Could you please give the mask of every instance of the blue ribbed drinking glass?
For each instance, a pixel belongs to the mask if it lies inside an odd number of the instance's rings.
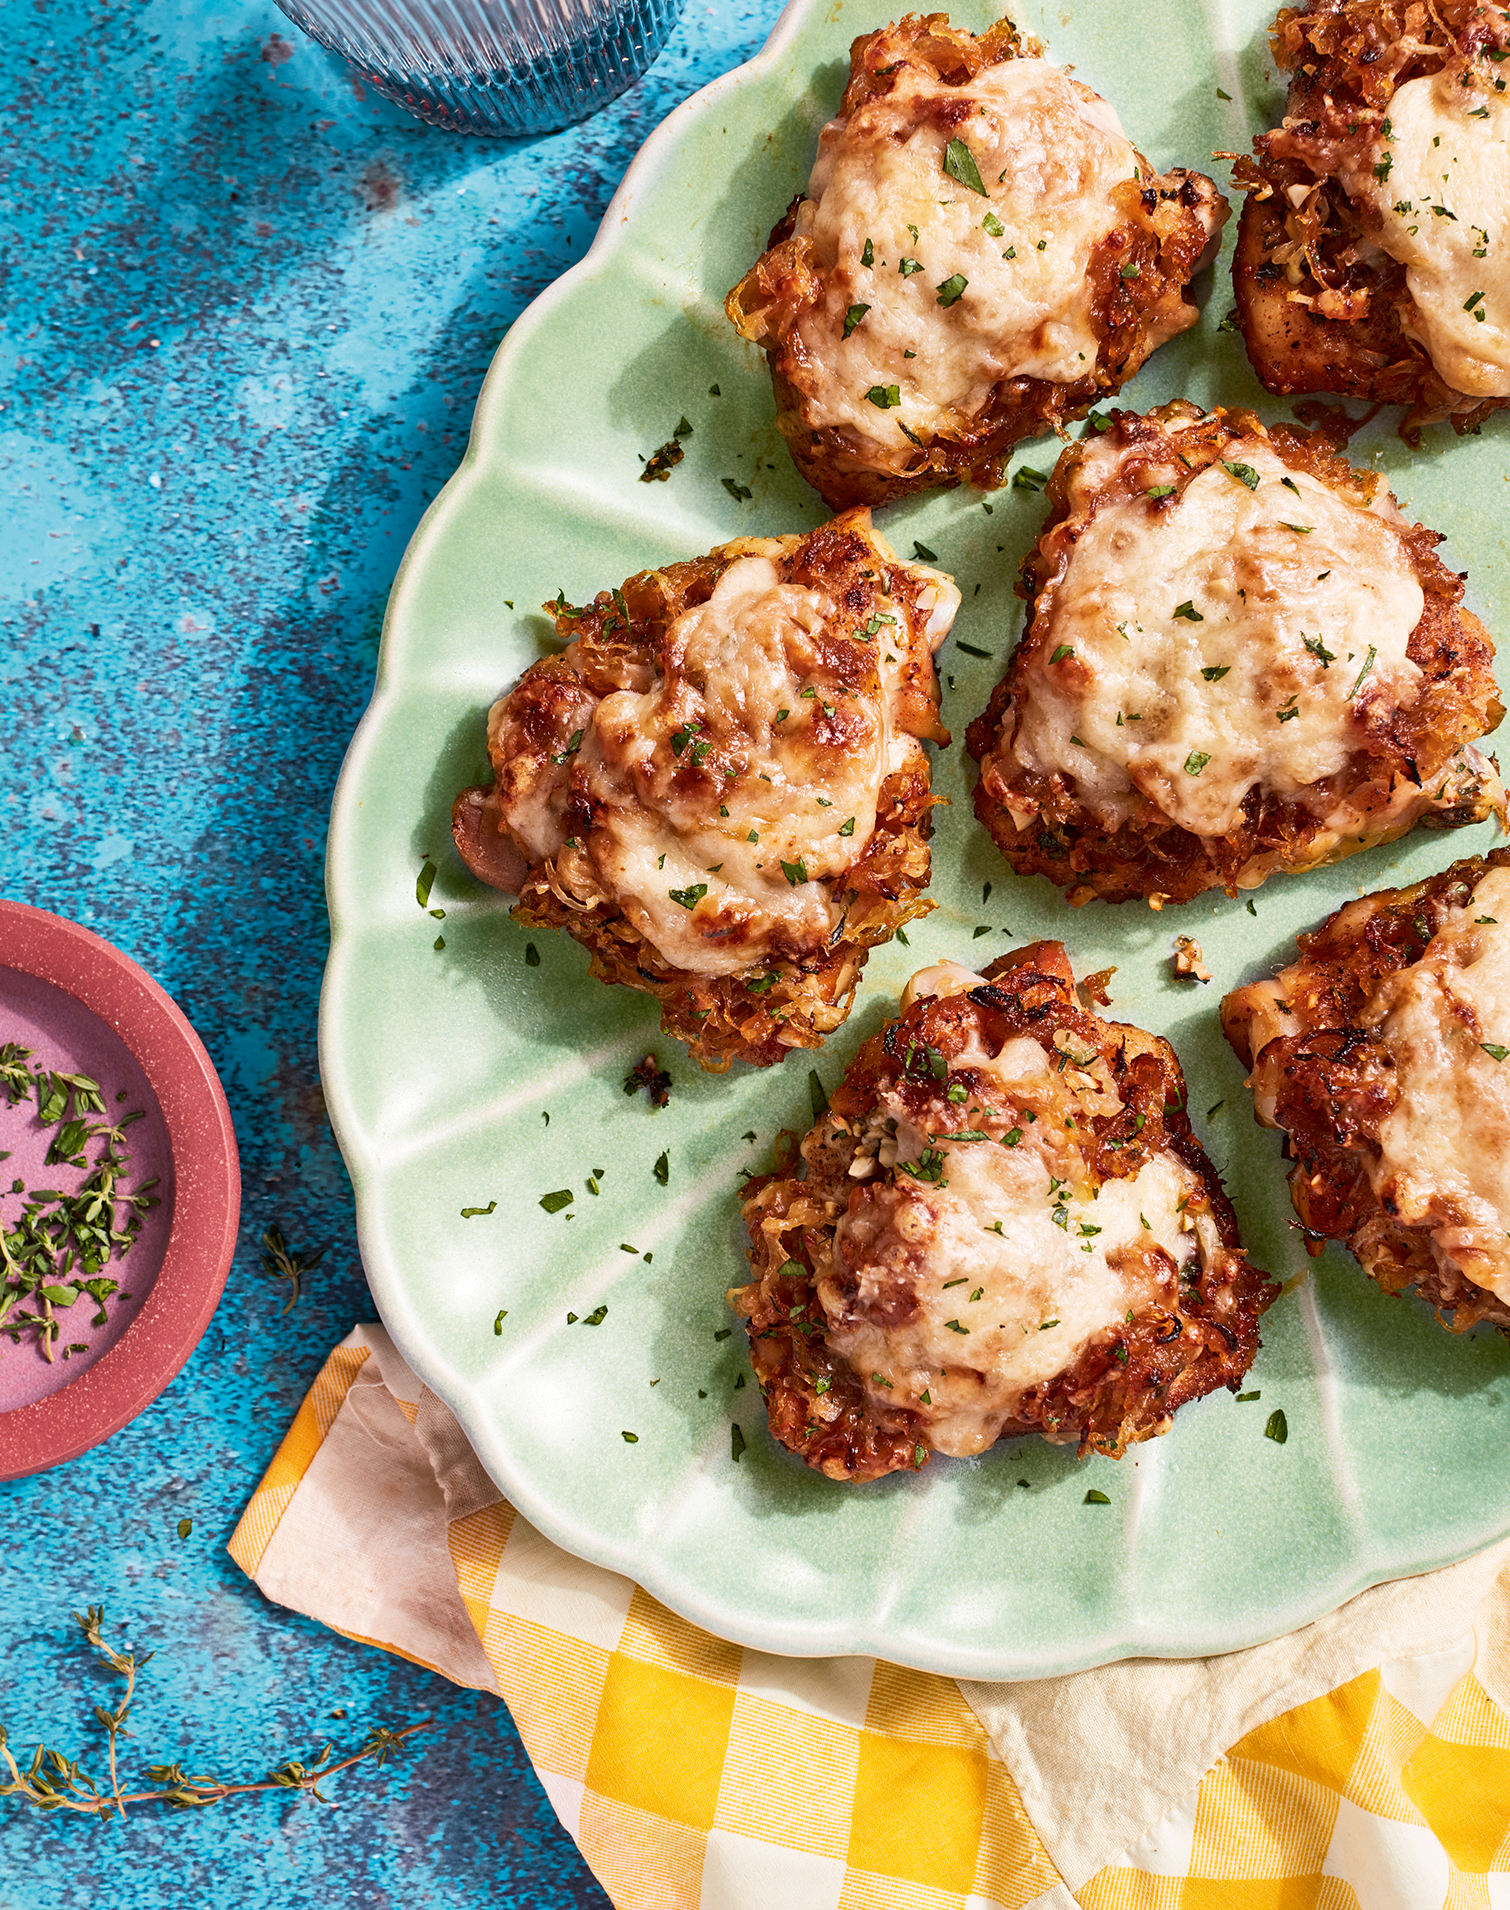
[[[312,37],[353,64],[372,89],[430,123],[450,130],[500,137],[546,132],[585,118],[624,91],[656,58],[685,0],[277,0],[283,11]]]

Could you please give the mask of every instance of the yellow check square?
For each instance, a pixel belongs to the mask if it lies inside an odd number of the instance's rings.
[[[705,1831],[713,1828],[735,1699],[735,1690],[617,1653],[611,1653],[586,1772],[587,1788],[639,1810]]]
[[[979,1750],[913,1743],[879,1736],[869,1730],[861,1732],[848,1863],[856,1869],[912,1881],[965,1896],[972,1889],[985,1802],[987,1759]]]

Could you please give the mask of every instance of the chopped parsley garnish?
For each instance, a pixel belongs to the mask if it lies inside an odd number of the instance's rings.
[[[682,890],[672,889],[668,890],[669,898],[688,911],[692,911],[707,892],[707,884],[699,883]]]
[[[547,1213],[554,1214],[571,1205],[574,1200],[574,1193],[570,1190],[558,1190],[549,1193],[539,1199],[539,1204]]]
[[[876,612],[856,634],[865,639],[873,638],[884,625],[895,625],[897,618],[887,613]]]
[[[1177,606],[1172,613],[1174,618],[1186,620],[1192,622],[1200,622],[1205,620],[1203,614],[1196,610],[1192,600],[1187,599]]]
[[[816,1069],[809,1069],[808,1082],[811,1112],[814,1120],[820,1119],[828,1110],[829,1100],[825,1087]]]
[[[930,1147],[924,1150],[919,1160],[914,1162],[897,1162],[898,1170],[920,1181],[944,1186],[943,1172],[946,1165],[946,1158],[940,1150]]]
[[[1192,776],[1198,776],[1208,764],[1211,758],[1209,752],[1191,751],[1187,757],[1183,766],[1186,774]]]
[[[532,967],[540,966],[540,954],[535,944],[527,942],[524,953],[524,960],[526,965]]]
[[[1255,1401],[1261,1398],[1261,1391],[1255,1390],[1238,1394],[1235,1397],[1237,1403],[1242,1403]]]
[[[1108,1495],[1096,1489],[1089,1489],[1085,1495],[1083,1503],[1109,1505],[1110,1501]]]
[[[885,386],[876,385],[868,389],[865,396],[872,404],[882,409],[898,407],[901,401],[898,384]]]
[[[837,833],[843,837],[853,837],[856,819],[853,815],[839,826]]]
[[[737,1422],[731,1425],[731,1458],[737,1464],[746,1449],[746,1441],[741,1428]]]
[[[1280,480],[1281,484],[1292,491],[1295,495],[1300,496],[1301,494],[1298,486],[1290,476],[1285,476]]]
[[[946,1328],[962,1335],[968,1336],[970,1330],[956,1319],[945,1322]]]
[[[422,909],[427,908],[436,873],[436,866],[427,857],[417,877],[415,893],[418,904]]]
[[[993,213],[989,212],[983,217],[982,226],[989,236],[996,238],[1004,236],[1005,229],[997,217]]]
[[[583,1318],[582,1323],[591,1326],[600,1325],[606,1317],[608,1309],[607,1304],[601,1304],[591,1313]]]
[[[956,639],[956,649],[974,657],[989,658],[991,653],[986,650]]]
[[[1145,492],[1146,496],[1152,499],[1159,499],[1173,494],[1177,487],[1172,483],[1148,488]]]
[[[1004,259],[1009,261],[1015,259],[1015,245],[1008,247],[1002,255]]]
[[[943,161],[943,171],[958,183],[981,196],[987,196],[975,157],[966,143],[958,137],[950,139],[946,146]]]
[[[948,307],[958,302],[967,286],[968,282],[963,275],[956,272],[936,286],[936,302],[942,307]]]
[[[1484,291],[1476,290],[1464,301],[1462,309],[1466,312],[1473,312],[1482,302],[1484,298]]]
[[[638,1435],[630,1431],[621,1431],[621,1438],[626,1443],[638,1443]]]
[[[723,487],[729,495],[737,501],[746,501],[752,496],[751,488],[741,484],[731,477],[725,477],[720,480]]]
[[[1204,680],[1208,682],[1218,682],[1228,674],[1231,666],[1207,666],[1202,668],[1201,673]]]
[[[688,743],[701,728],[701,723],[695,719],[688,719],[682,728],[673,733],[670,739],[674,755],[679,759]]]
[[[795,886],[807,882],[808,878],[804,859],[800,858],[794,862],[781,861],[781,865],[783,873],[791,886]]]
[[[1073,657],[1074,653],[1073,646],[1061,643],[1052,653],[1049,660],[1051,665],[1055,665],[1066,659]]]
[[[465,1218],[490,1216],[496,1209],[497,1203],[496,1199],[490,1200],[486,1207],[481,1206],[467,1207],[460,1210],[460,1216]]]
[[[1497,925],[1497,918],[1486,916],[1474,918],[1475,925]]]
[[[861,259],[861,265],[868,268],[874,265],[874,253],[871,239],[867,237],[862,248]]]
[[[1043,491],[1049,480],[1048,474],[1032,467],[1022,466],[1014,474],[1012,481],[1012,488],[1028,491],[1039,492]]]
[[[1140,270],[1139,266],[1135,261],[1120,267],[1120,277],[1124,280],[1133,280],[1138,278]]]
[[[1335,654],[1327,649],[1320,638],[1304,637],[1303,641],[1305,649],[1322,663],[1323,668],[1329,667],[1330,663],[1335,660]]]
[[[1009,1147],[1015,1147],[1022,1141],[1023,1128],[1015,1126],[1002,1137],[1002,1145]]]
[[[1265,1430],[1265,1437],[1281,1444],[1286,1442],[1288,1436],[1287,1419],[1282,1409],[1276,1409],[1269,1417]]]
[[[659,1155],[652,1169],[654,1178],[663,1186],[669,1183],[669,1149]]]
[[[904,278],[920,272],[924,269],[922,264],[919,260],[909,257],[905,257],[900,260],[898,270]]]
[[[507,1309],[501,1309],[495,1317],[493,1325],[494,1336],[501,1337],[503,1328],[502,1324],[507,1315]]]
[[[847,308],[843,328],[843,337],[847,340],[871,308],[867,303],[856,303]]]
[[[1485,1042],[1480,1044],[1481,1048],[1497,1062],[1503,1062],[1510,1054],[1510,1047],[1495,1043]]]
[[[938,554],[920,541],[914,539],[914,557],[930,564],[938,561]]]
[[[1372,670],[1376,659],[1377,652],[1375,646],[1369,645],[1365,660],[1349,693],[1350,698],[1356,694],[1362,683]]]

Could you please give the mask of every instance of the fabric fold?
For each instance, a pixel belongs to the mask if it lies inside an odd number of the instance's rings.
[[[624,1577],[569,1556],[518,1516],[483,1470],[452,1413],[413,1375],[380,1325],[358,1326],[329,1357],[231,1539],[231,1554],[271,1599],[506,1701],[546,1794],[618,1910],[1174,1910],[1178,1904],[1261,1901],[1396,1910],[1510,1902],[1510,1541],[1441,1571],[1372,1588],[1315,1625],[1253,1649],[1191,1661],[1137,1660],[1015,1685],[954,1682],[870,1659],[790,1660],[724,1643],[676,1616]]]

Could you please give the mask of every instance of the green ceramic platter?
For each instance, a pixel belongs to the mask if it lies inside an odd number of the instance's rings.
[[[1283,1278],[1305,1269],[1275,1136],[1255,1127],[1240,1071],[1217,1030],[1220,993],[1287,958],[1295,932],[1364,890],[1413,879],[1490,845],[1489,828],[1414,839],[1260,891],[1252,909],[1220,897],[1158,916],[1136,905],[1070,910],[1046,883],[1014,879],[971,814],[963,728],[985,701],[1021,624],[1012,582],[1044,512],[1030,490],[936,495],[884,509],[877,521],[903,556],[921,539],[962,584],[962,614],[940,660],[955,745],[936,754],[935,914],[872,958],[851,1020],[821,1055],[706,1077],[658,1029],[653,1003],[592,981],[576,944],[513,923],[505,899],[471,882],[448,844],[451,797],[483,774],[486,706],[541,651],[549,625],[531,609],[563,588],[570,601],[738,534],[801,531],[824,515],[785,458],[762,365],[722,318],[722,300],[806,177],[818,128],[840,99],[849,40],[888,17],[860,0],[795,0],[760,57],[679,108],[635,161],[589,255],[516,323],[486,379],[466,459],[416,533],[391,599],[375,695],[351,748],[334,807],[328,875],[334,935],[322,1007],[321,1060],[331,1114],[357,1189],[362,1254],[381,1315],[414,1370],[457,1412],[483,1461],[518,1508],[562,1547],[624,1573],[712,1632],[777,1653],[874,1653],[937,1672],[1006,1678],[1045,1675],[1131,1655],[1199,1655],[1251,1644],[1316,1618],[1365,1586],[1464,1556],[1510,1530],[1510,1349],[1492,1333],[1453,1339],[1416,1302],[1387,1299],[1334,1251],[1268,1314],[1250,1403],[1222,1393],[1181,1412],[1171,1433],[1116,1465],[1027,1440],[861,1488],[833,1485],[772,1446],[724,1289],[744,1278],[738,1170],[766,1165],[774,1132],[810,1121],[810,1066],[830,1088],[916,966],[948,955],[976,965],[1030,937],[1063,937],[1081,973],[1114,965],[1113,1014],[1170,1036],[1186,1067],[1197,1126],[1226,1177],[1253,1257]],[[1034,0],[1017,18],[1117,106],[1130,133],[1161,167],[1243,147],[1280,106],[1257,0],[1172,0],[1155,14],[1103,0],[1043,12]],[[1384,472],[1408,512],[1448,533],[1447,562],[1470,573],[1468,602],[1502,638],[1510,629],[1506,418],[1470,440],[1437,430],[1413,456],[1382,418],[1351,449]],[[1120,402],[1142,408],[1176,397],[1250,404],[1278,420],[1221,319],[1231,302],[1223,258],[1198,328],[1158,354]],[[623,1093],[626,1069],[653,1048],[675,1077],[666,1110]],[[638,483],[640,463],[685,416],[694,428],[669,483]],[[1214,984],[1176,983],[1168,953],[1182,930],[1203,943]],[[415,898],[425,854],[437,870],[427,914]],[[1048,468],[1053,440],[1025,446],[1016,463]],[[978,31],[994,16],[972,0],[953,17]],[[1287,1443],[1264,1436],[1274,1408],[1287,1418]]]

